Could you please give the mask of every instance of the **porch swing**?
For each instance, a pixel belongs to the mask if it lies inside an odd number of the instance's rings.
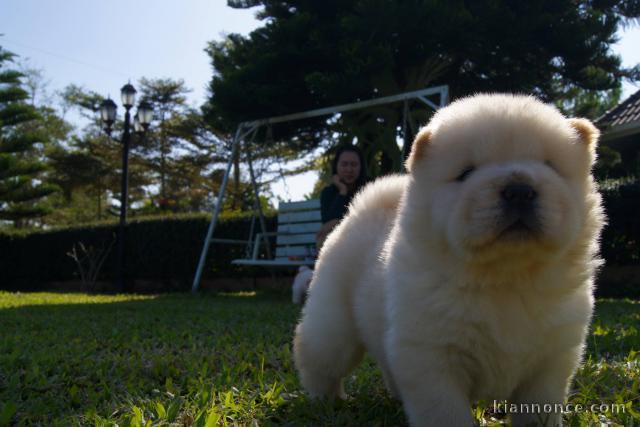
[[[212,239],[222,205],[234,157],[239,147],[243,142],[250,174],[254,196],[254,213],[245,258],[232,261],[233,264],[272,267],[291,267],[303,265],[313,265],[315,261],[315,235],[321,226],[319,200],[281,203],[278,208],[278,227],[276,232],[268,232],[259,199],[259,188],[256,181],[250,149],[257,132],[261,127],[279,123],[333,114],[390,103],[403,102],[403,131],[406,131],[407,122],[415,135],[416,129],[410,118],[408,104],[412,100],[418,100],[435,110],[448,104],[449,96],[448,86],[444,85],[415,91],[364,101],[253,121],[239,123],[232,144],[232,150],[204,242],[192,287],[192,292],[197,292],[211,242],[215,241],[223,243],[222,239]],[[272,257],[269,237],[276,237],[276,254]],[[264,246],[266,258],[259,258],[261,242]],[[260,231],[254,237],[256,216],[259,221]],[[430,96],[438,96],[438,104],[427,98]]]
[[[304,265],[314,265],[316,256],[315,235],[321,229],[320,204],[319,199],[291,202],[281,202],[278,207],[277,230],[273,232],[265,232],[264,217],[259,199],[259,185],[256,180],[250,150],[247,150],[247,157],[254,194],[254,206],[249,236],[244,258],[233,260],[231,264],[238,265],[272,267],[292,267]],[[267,141],[273,140],[272,131],[272,124],[267,125]],[[271,257],[271,238],[275,238],[275,256]],[[260,219],[261,231],[255,234],[256,217]],[[265,249],[266,258],[260,256],[260,247]],[[257,130],[251,136],[249,143],[253,143]],[[284,174],[280,170],[280,176],[286,186]]]

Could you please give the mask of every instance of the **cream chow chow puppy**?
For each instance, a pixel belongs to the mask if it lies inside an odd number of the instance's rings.
[[[531,97],[510,95],[480,95],[462,99],[437,112],[429,124],[418,133],[407,163],[408,175],[382,178],[367,186],[354,200],[347,215],[323,246],[294,341],[294,360],[302,384],[311,396],[344,397],[343,380],[360,361],[366,349],[377,362],[390,392],[401,399],[411,425],[462,426],[472,425],[471,403],[479,399],[529,405],[532,413],[511,414],[514,425],[540,424],[561,425],[560,404],[564,403],[572,377],[580,361],[593,305],[593,278],[598,265],[598,237],[604,221],[600,198],[591,174],[599,131],[586,119],[566,119],[559,111]]]

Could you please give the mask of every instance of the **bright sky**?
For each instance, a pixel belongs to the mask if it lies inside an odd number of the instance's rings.
[[[107,1],[87,0],[0,0],[0,45],[28,60],[29,66],[42,69],[52,92],[73,83],[119,100],[120,89],[129,79],[135,84],[140,77],[184,79],[187,87],[191,88],[190,102],[197,107],[205,100],[207,86],[212,74],[209,58],[203,50],[209,41],[222,39],[224,34],[233,33],[247,34],[261,24],[254,16],[256,9],[238,10],[227,7],[225,0],[111,0]],[[640,63],[640,30],[637,26],[620,31],[621,41],[613,49],[622,56],[624,66],[630,66]],[[285,199],[299,200],[312,189],[317,174],[309,173],[287,180],[288,192],[281,183],[274,188],[275,193]],[[623,99],[636,91],[639,87],[625,84]]]

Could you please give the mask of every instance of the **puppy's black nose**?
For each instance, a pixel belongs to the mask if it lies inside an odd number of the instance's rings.
[[[526,206],[532,204],[536,200],[537,196],[537,192],[530,185],[524,184],[509,184],[502,190],[501,195],[502,199],[509,204],[513,205]]]

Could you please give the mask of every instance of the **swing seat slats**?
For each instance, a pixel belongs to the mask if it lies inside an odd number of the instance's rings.
[[[310,266],[314,265],[317,256],[316,245],[316,233],[321,229],[320,199],[313,199],[304,201],[280,203],[278,209],[278,223],[277,232],[263,233],[257,233],[253,243],[252,254],[251,258],[233,260],[231,264],[240,265],[274,267],[292,267],[305,265]],[[276,237],[276,251],[274,259],[266,259],[260,256],[260,247],[262,243],[268,244],[268,237]]]

